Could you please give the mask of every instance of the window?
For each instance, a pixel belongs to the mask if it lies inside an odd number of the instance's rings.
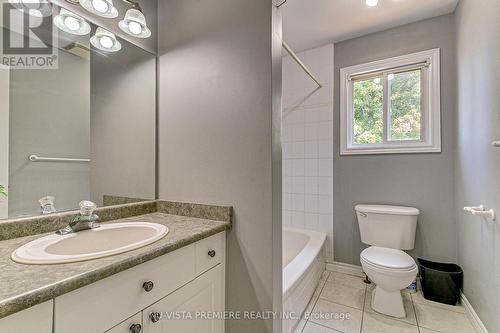
[[[440,121],[440,88],[439,49],[426,51],[350,67],[340,69],[341,97],[340,120],[341,145],[340,149],[341,155],[397,153],[441,152]]]

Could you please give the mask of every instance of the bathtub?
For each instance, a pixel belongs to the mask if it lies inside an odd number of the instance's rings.
[[[324,245],[326,237],[326,233],[283,227],[283,309],[284,313],[283,326],[283,333],[293,332],[300,320],[300,316],[302,315],[314,293],[317,285],[325,268]]]

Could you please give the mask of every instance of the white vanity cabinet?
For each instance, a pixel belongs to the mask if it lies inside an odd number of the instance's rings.
[[[54,333],[123,333],[204,332],[223,333],[223,325],[221,321],[208,322],[201,320],[167,320],[165,316],[174,311],[186,311],[195,312],[199,311],[220,312],[224,311],[225,232],[222,232],[136,266],[71,292],[55,298],[54,315]]]
[[[220,318],[224,309],[222,277],[223,271],[220,265],[200,276],[193,281],[144,310],[142,320],[144,327],[144,333],[168,333],[172,332],[193,333],[216,333],[223,332],[223,322]],[[213,317],[217,315],[218,313],[219,317]]]
[[[222,265],[217,265],[200,276],[152,305],[109,330],[105,333],[169,333],[173,332],[188,333],[220,333],[224,332],[223,326],[224,322],[220,319],[208,320],[207,315],[221,315],[224,310],[223,275],[223,269]]]
[[[53,304],[52,300],[42,303],[0,319],[0,332],[11,333],[52,333]]]

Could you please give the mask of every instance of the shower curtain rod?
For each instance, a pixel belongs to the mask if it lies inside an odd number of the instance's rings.
[[[320,83],[307,67],[298,57],[293,50],[289,47],[285,41],[282,41],[282,45],[283,47],[289,54],[292,58],[302,69],[319,87],[320,88],[322,87],[321,83]]]

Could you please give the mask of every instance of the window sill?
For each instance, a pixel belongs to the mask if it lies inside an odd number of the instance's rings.
[[[342,148],[340,152],[340,156],[351,155],[364,155],[387,154],[410,154],[433,153],[442,153],[441,147],[427,146],[417,147],[413,147],[403,146],[401,147],[356,147]]]

